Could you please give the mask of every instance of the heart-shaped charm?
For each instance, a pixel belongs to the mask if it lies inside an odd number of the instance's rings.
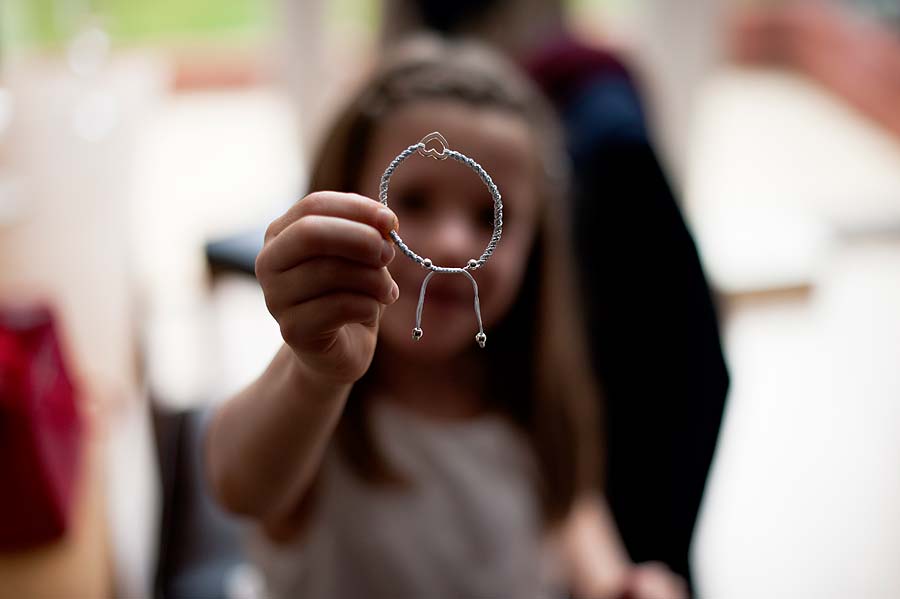
[[[449,145],[444,137],[438,132],[432,132],[424,137],[419,143],[426,147],[418,149],[419,155],[430,157],[437,160],[443,160],[447,158],[447,152]],[[433,141],[440,143],[440,151],[432,147],[428,147],[428,144]]]

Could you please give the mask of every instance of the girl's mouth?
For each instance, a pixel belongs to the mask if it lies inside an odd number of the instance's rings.
[[[436,274],[429,283],[425,292],[426,302],[426,309],[432,304],[442,310],[453,309],[471,309],[474,298],[471,284],[460,275]],[[415,285],[417,300],[421,281]],[[451,277],[460,279],[452,281]]]
[[[454,287],[448,286],[438,286],[435,282],[431,282],[426,291],[426,299],[427,303],[432,303],[439,304],[446,307],[457,306],[464,306],[472,301],[472,289],[467,289],[468,293],[463,292]]]

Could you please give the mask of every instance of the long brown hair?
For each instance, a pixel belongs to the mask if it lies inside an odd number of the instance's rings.
[[[577,496],[600,485],[602,460],[598,441],[600,396],[589,369],[580,311],[576,303],[571,254],[567,231],[566,163],[555,118],[538,91],[511,65],[493,53],[470,42],[454,42],[422,37],[403,44],[376,67],[372,76],[338,116],[334,126],[328,130],[312,167],[310,190],[359,191],[360,173],[372,137],[382,117],[403,105],[424,99],[450,99],[481,108],[494,109],[518,116],[532,129],[535,146],[542,149],[541,214],[523,285],[511,309],[493,329],[490,343],[480,355],[491,373],[486,394],[493,408],[504,414],[525,433],[537,457],[540,477],[537,483],[546,523],[553,524],[567,514]],[[386,461],[370,428],[366,398],[372,377],[367,374],[356,385],[338,429],[338,442],[351,467],[366,480],[379,484],[399,479]],[[369,373],[378,366],[378,350]]]

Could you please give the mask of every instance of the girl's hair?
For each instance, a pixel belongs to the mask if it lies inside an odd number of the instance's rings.
[[[405,43],[389,54],[327,132],[312,168],[310,190],[359,191],[361,170],[373,135],[382,117],[404,105],[426,99],[449,99],[482,109],[496,110],[519,117],[532,130],[533,145],[541,150],[540,212],[538,229],[520,292],[507,315],[494,327],[488,348],[476,350],[489,367],[487,396],[492,408],[508,416],[525,434],[537,457],[539,469],[538,491],[547,525],[557,522],[568,513],[577,495],[600,486],[602,461],[598,442],[600,397],[589,367],[572,273],[573,268],[567,228],[567,168],[558,127],[553,114],[538,91],[515,68],[495,54],[472,43],[419,38]],[[368,482],[385,484],[402,480],[379,451],[370,426],[366,396],[378,363],[377,349],[372,368],[356,385],[338,429],[337,440],[351,467]]]

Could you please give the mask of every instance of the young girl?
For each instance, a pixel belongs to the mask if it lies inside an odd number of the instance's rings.
[[[207,436],[209,474],[215,494],[228,509],[258,522],[254,546],[272,596],[338,598],[519,598],[563,596],[568,589],[583,597],[647,596],[656,599],[682,596],[680,582],[657,565],[630,566],[599,494],[598,394],[586,363],[564,229],[565,168],[553,119],[537,93],[511,68],[490,53],[471,46],[418,39],[384,61],[328,134],[313,168],[310,193],[269,226],[255,269],[269,308],[286,342],[260,378],[218,410]],[[480,255],[492,234],[493,204],[482,180],[463,163],[409,157],[391,177],[388,210],[376,201],[381,173],[397,154],[432,131],[440,131],[453,149],[472,157],[488,171],[504,196],[503,238],[491,260],[476,272],[487,339],[487,348],[478,348],[471,283],[463,276],[438,273],[428,286],[420,342],[411,336],[419,287],[426,271],[395,250],[388,233],[398,229],[407,245],[438,265],[459,266]]]

